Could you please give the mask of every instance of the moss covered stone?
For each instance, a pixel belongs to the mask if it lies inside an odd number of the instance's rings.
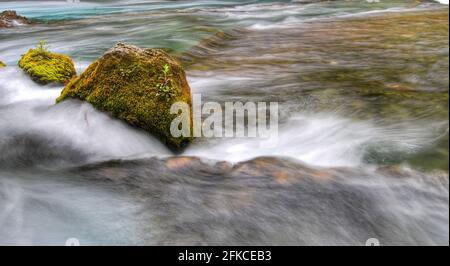
[[[42,84],[56,83],[61,84],[67,84],[76,74],[74,64],[71,58],[65,55],[52,53],[45,49],[42,43],[36,48],[30,50],[20,58],[19,67],[23,69],[35,82]]]
[[[0,68],[6,67],[6,64],[1,61],[0,62]]]
[[[61,95],[56,102],[69,98],[77,98],[88,102],[98,109],[124,121],[133,126],[141,128],[158,137],[166,144],[173,149],[180,149],[187,145],[192,139],[183,137],[177,138],[173,137],[170,132],[170,126],[176,115],[170,113],[170,108],[174,102],[186,102],[191,108],[191,94],[184,70],[178,62],[163,51],[155,49],[142,49],[136,46],[119,43],[104,54],[101,58],[94,62],[78,77],[72,80],[63,90]]]

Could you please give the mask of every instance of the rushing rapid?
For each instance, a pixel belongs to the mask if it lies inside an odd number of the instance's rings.
[[[368,238],[378,238],[383,245],[449,245],[448,124],[448,1],[382,1],[378,3],[363,1],[135,1],[131,0],[83,1],[72,4],[60,1],[1,1],[0,11],[12,9],[36,22],[32,25],[0,29],[0,60],[8,65],[0,70],[0,244],[25,245],[63,245],[68,238],[78,238],[82,244],[105,245],[364,245]],[[193,94],[201,94],[205,101],[278,102],[280,107],[279,141],[273,146],[264,146],[264,140],[255,138],[198,138],[180,154],[175,154],[152,136],[98,111],[88,104],[75,100],[54,104],[63,87],[53,85],[41,86],[30,80],[17,65],[20,55],[44,39],[53,51],[72,56],[79,74],[108,48],[120,41],[151,48],[164,48],[184,64]]]

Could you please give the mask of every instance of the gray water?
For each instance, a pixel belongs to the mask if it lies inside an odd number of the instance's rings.
[[[0,71],[0,244],[17,245],[63,245],[68,238],[78,238],[83,245],[362,245],[370,238],[378,238],[383,245],[449,245],[448,136],[448,6],[431,1],[385,1],[373,4],[361,1],[212,1],[83,1],[74,5],[57,1],[1,1],[0,10],[13,9],[34,20],[37,24],[0,30],[0,60],[9,65]],[[165,48],[184,64],[193,93],[201,93],[205,101],[278,101],[280,105],[280,141],[276,147],[263,147],[260,139],[197,139],[182,155],[175,155],[151,136],[97,111],[88,104],[75,101],[53,104],[62,87],[36,85],[15,65],[22,54],[40,41],[45,40],[52,51],[68,54],[73,58],[79,73],[116,42],[123,41],[144,47]]]

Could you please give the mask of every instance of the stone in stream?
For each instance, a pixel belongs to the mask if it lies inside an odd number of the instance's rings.
[[[173,103],[178,102],[186,103],[191,109],[191,94],[184,70],[178,62],[162,50],[154,49],[144,49],[131,45],[119,43],[109,50],[100,58],[93,63],[77,78],[72,80],[63,90],[56,102],[60,102],[68,98],[74,98],[89,102],[97,109],[108,113],[112,116],[122,120],[131,125],[142,129],[156,136],[169,147],[175,150],[183,148],[192,140],[188,137],[173,137],[170,131],[170,127],[173,120],[177,115],[171,114],[170,110]]]
[[[0,62],[0,68],[6,67],[6,64],[1,61]]]
[[[25,17],[17,15],[16,11],[12,10],[7,10],[0,13],[0,28],[7,28],[22,25],[31,24],[31,21]]]
[[[341,167],[330,168],[314,167],[292,159],[271,157],[257,158],[236,164],[208,161],[195,157],[173,157],[162,160],[155,158],[135,160],[121,160],[105,162],[69,169],[71,179],[82,178],[83,182],[92,182],[125,193],[144,205],[138,215],[133,218],[142,230],[131,240],[150,245],[310,245],[364,245],[369,238],[378,238],[383,245],[445,245],[448,241],[448,184],[448,173],[425,174],[411,169],[395,168],[372,169]],[[424,211],[415,216],[418,205]],[[407,211],[399,212],[401,206]]]
[[[21,68],[36,82],[43,85],[51,83],[62,84],[68,83],[76,74],[74,64],[71,58],[65,55],[52,53],[44,47],[44,42],[42,42],[34,49],[29,49],[21,58],[18,64],[20,68]]]

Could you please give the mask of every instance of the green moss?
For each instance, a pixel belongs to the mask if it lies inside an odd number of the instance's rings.
[[[18,64],[35,82],[42,84],[54,83],[67,84],[76,74],[73,62],[70,57],[64,55],[52,53],[47,50],[42,42],[34,49],[30,49],[27,53],[23,55]]]
[[[6,67],[6,64],[1,61],[0,62],[0,68]]]
[[[158,137],[171,148],[178,149],[183,147],[190,142],[192,138],[174,138],[170,133],[170,124],[176,116],[169,113],[172,103],[181,101],[188,103],[191,107],[191,100],[190,89],[183,69],[180,64],[163,51],[154,49],[141,49],[137,47],[123,44],[118,44],[99,59],[90,65],[79,77],[72,80],[63,90],[56,102],[60,102],[68,98],[77,98],[88,102],[98,109],[107,112],[113,116],[122,120],[133,126],[141,128]]]

